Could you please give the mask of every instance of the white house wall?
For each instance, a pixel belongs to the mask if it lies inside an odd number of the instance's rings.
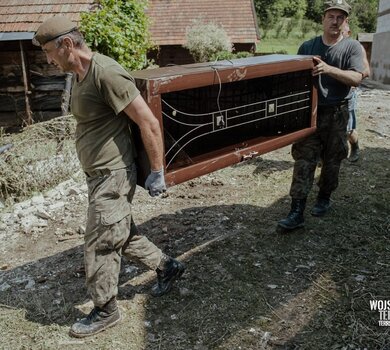
[[[380,0],[378,10],[377,29],[374,35],[372,50],[371,61],[372,79],[382,82],[386,84],[390,84],[390,0]]]

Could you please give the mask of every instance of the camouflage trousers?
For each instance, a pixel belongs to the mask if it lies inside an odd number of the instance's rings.
[[[159,266],[162,256],[162,251],[144,236],[139,236],[131,214],[131,204],[136,186],[136,169],[134,165],[128,168],[108,172],[108,175],[87,177],[88,193],[89,202],[85,237],[84,254],[84,259],[86,275],[86,286],[95,306],[102,306],[118,293],[118,282],[122,255],[130,258],[135,258],[150,268],[155,269]]]
[[[317,129],[315,133],[292,145],[292,155],[295,161],[294,165],[293,176],[290,192],[292,198],[302,199],[307,198],[313,184],[316,167],[319,161],[322,161],[321,173],[318,183],[320,193],[330,195],[338,186],[338,180],[341,161],[346,158],[348,154],[347,135],[346,131],[349,116],[347,104],[340,106],[319,106],[317,117]]]

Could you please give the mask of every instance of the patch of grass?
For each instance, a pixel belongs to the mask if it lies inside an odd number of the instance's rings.
[[[303,42],[320,34],[322,30],[322,28],[320,24],[305,19],[303,20],[298,20],[291,18],[283,18],[278,25],[271,29],[266,31],[262,30],[260,43],[258,44],[257,51],[259,53],[277,53],[296,54],[299,47]]]
[[[34,124],[25,128],[19,134],[3,134],[0,138],[0,144],[11,144],[14,146],[0,155],[0,199],[7,204],[11,204],[15,201],[21,201],[35,193],[53,187],[62,181],[68,178],[76,172],[79,168],[77,157],[75,153],[74,142],[73,137],[75,129],[75,120],[70,116],[66,116],[53,119],[49,121],[40,123]]]
[[[303,40],[297,38],[293,39],[285,38],[286,39],[278,38],[266,38],[262,39],[258,45],[257,52],[260,53],[279,53],[292,54],[296,54],[299,47]]]

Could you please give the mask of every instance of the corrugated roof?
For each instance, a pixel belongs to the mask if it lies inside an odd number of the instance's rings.
[[[33,38],[34,34],[35,33],[29,32],[12,32],[4,33],[0,32],[0,41],[5,41],[24,40],[30,40]]]
[[[253,43],[259,39],[256,18],[252,0],[149,0],[148,14],[152,21],[151,34],[154,43],[158,45],[184,45],[186,28],[192,24],[192,20],[201,18],[204,23],[212,22],[221,25],[226,31],[232,43]],[[89,11],[95,0],[0,0],[0,33],[15,32],[35,32],[41,23],[54,15],[65,15],[75,22],[79,22],[81,12]]]
[[[233,43],[251,43],[256,42],[259,38],[258,34],[256,17],[252,0],[149,0],[149,5],[148,14],[152,20],[151,31],[151,35],[156,45],[183,45],[186,41],[185,36],[187,27],[191,25],[193,20],[200,18],[206,23],[211,22],[221,25],[225,30]]]
[[[89,11],[90,7],[94,2],[94,0],[0,0],[0,32],[35,32],[41,23],[54,15],[65,15],[73,21],[77,23],[79,22],[81,12]]]

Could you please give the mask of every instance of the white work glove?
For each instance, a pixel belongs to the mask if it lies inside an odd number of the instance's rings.
[[[155,171],[152,170],[150,174],[148,176],[145,182],[145,189],[149,191],[149,193],[152,197],[157,196],[166,191],[166,188],[164,175],[164,171],[162,168],[161,170]]]

